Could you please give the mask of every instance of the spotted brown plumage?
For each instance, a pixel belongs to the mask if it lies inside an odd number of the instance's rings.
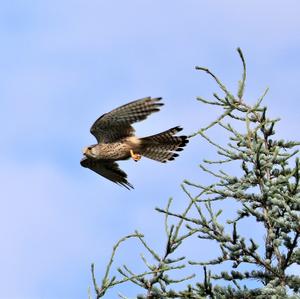
[[[129,189],[134,187],[127,181],[127,174],[120,169],[116,161],[129,159],[131,156],[134,161],[138,161],[142,156],[164,163],[175,159],[179,154],[175,152],[181,151],[188,142],[187,136],[174,136],[183,129],[178,126],[157,134],[142,138],[135,137],[135,130],[131,125],[136,122],[144,120],[151,114],[159,111],[162,105],[161,98],[155,98],[147,97],[129,103],[119,107],[101,116],[95,121],[90,130],[91,134],[96,138],[97,144],[84,148],[83,152],[85,156],[81,161],[81,165],[112,181]]]

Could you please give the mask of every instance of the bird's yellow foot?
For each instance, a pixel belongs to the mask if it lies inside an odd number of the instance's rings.
[[[140,160],[142,156],[140,154],[132,152],[134,151],[132,150],[130,150],[130,152],[132,159],[136,162]]]

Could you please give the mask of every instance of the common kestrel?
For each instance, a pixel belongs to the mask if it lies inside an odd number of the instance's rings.
[[[161,98],[155,98],[147,97],[129,103],[119,107],[101,116],[95,121],[90,130],[91,134],[96,138],[97,144],[91,145],[83,149],[84,158],[80,162],[81,166],[89,168],[100,175],[112,181],[129,189],[134,187],[127,181],[127,175],[124,171],[120,169],[116,161],[121,160],[126,160],[131,157],[134,161],[140,160],[142,156],[164,163],[173,159],[179,155],[174,151],[182,151],[184,146],[188,143],[187,136],[173,136],[183,129],[178,126],[151,136],[140,138],[134,135],[135,131],[131,125],[135,122],[141,121],[147,118],[151,113],[158,112],[163,103],[160,102]]]

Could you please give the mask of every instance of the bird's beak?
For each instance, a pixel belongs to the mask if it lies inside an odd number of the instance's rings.
[[[82,150],[82,152],[85,156],[88,151],[88,147],[84,147]]]

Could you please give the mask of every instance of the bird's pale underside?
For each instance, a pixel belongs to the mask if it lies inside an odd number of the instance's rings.
[[[136,122],[144,120],[151,114],[158,111],[163,104],[160,98],[155,98],[147,97],[129,103],[119,107],[99,117],[92,126],[90,130],[91,133],[96,139],[98,143],[84,148],[83,153],[85,157],[80,162],[83,167],[89,168],[100,175],[112,181],[129,189],[134,187],[127,181],[127,175],[124,171],[120,169],[116,161],[121,160],[126,160],[130,158],[137,162],[143,156],[163,163],[172,160],[179,155],[175,152],[181,151],[188,142],[187,136],[176,136],[174,135],[183,129],[178,126],[157,134],[142,138],[135,137],[135,130],[131,125]]]

